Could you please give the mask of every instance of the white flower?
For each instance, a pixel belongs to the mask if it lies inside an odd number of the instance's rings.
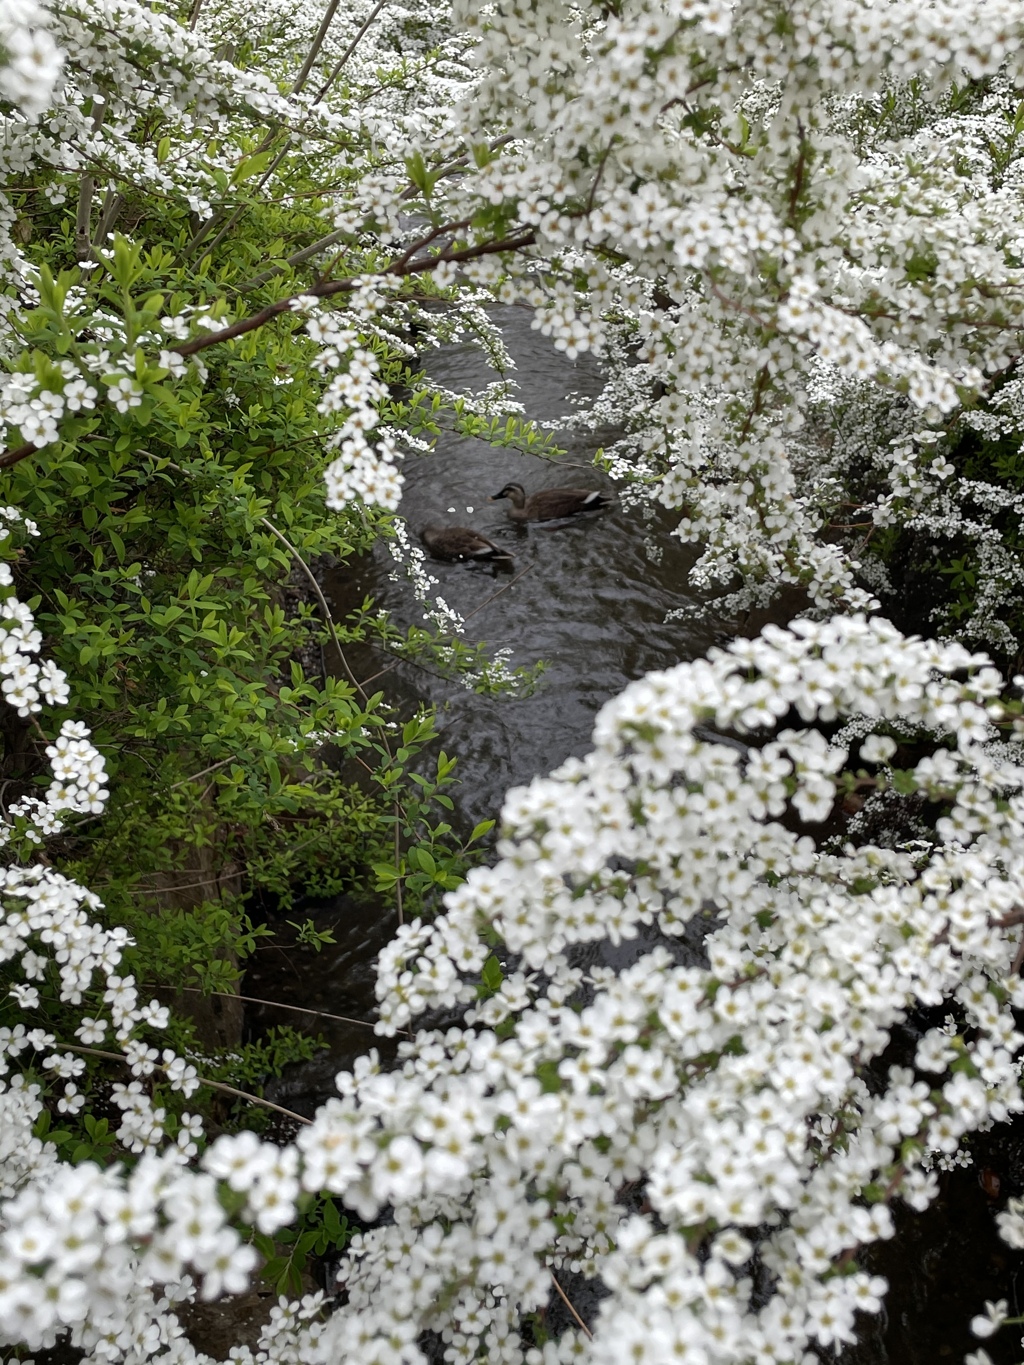
[[[84,1016],[80,1024],[74,1031],[84,1044],[89,1045],[99,1044],[103,1041],[107,1026],[106,1021]]]
[[[985,1314],[976,1316],[971,1321],[971,1331],[976,1336],[984,1338],[994,1335],[1008,1315],[1008,1304],[1006,1300],[1000,1300],[996,1302],[986,1301],[985,1308]]]
[[[128,376],[120,376],[108,382],[108,397],[118,411],[123,413],[141,404],[143,396],[143,390],[134,379]]]
[[[870,734],[861,742],[860,751],[861,758],[867,763],[883,763],[893,756],[896,750],[896,743],[891,737],[874,734]]]

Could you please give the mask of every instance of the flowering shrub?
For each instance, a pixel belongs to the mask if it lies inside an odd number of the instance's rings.
[[[440,1332],[448,1359],[605,1359],[792,1360],[808,1347],[851,1341],[856,1311],[877,1311],[885,1283],[856,1269],[857,1249],[891,1233],[890,1202],[926,1208],[938,1185],[921,1161],[926,1151],[954,1152],[962,1135],[1024,1108],[1014,1056],[1024,1041],[1012,1017],[1024,989],[1009,967],[1018,934],[1023,773],[1014,744],[992,747],[1000,731],[1021,728],[993,669],[961,648],[905,639],[885,623],[849,618],[765,635],[634,684],[598,718],[594,753],[508,796],[499,865],[472,872],[434,925],[409,924],[380,958],[381,1033],[404,1030],[428,1009],[462,1007],[464,1022],[403,1041],[399,1070],[382,1073],[371,1053],[288,1148],[273,1147],[247,1132],[211,1143],[196,1174],[183,1169],[197,1134],[189,1122],[161,1146],[162,1114],[139,1081],[114,1093],[125,1115],[118,1139],[143,1155],[131,1171],[60,1167],[49,1144],[27,1138],[42,1099],[60,1081],[73,1104],[77,1046],[22,1028],[4,1034],[7,1054],[44,1053],[42,1093],[30,1072],[8,1082],[9,1107],[23,1139],[12,1151],[0,1320],[10,1339],[38,1348],[69,1327],[74,1342],[130,1360],[158,1339],[188,1360],[172,1311],[198,1273],[206,1296],[242,1286],[255,1256],[228,1224],[225,1205],[266,1234],[292,1219],[302,1190],[327,1192],[370,1221],[389,1208],[394,1216],[354,1239],[339,1272],[346,1299],[325,1320],[318,1297],[277,1315],[261,1341],[268,1360],[329,1360],[356,1341],[363,1361],[421,1360],[420,1333]],[[195,1072],[131,1037],[161,1012],[143,1008],[102,935],[83,951],[82,891],[37,868],[7,877],[11,952],[49,941],[56,947],[62,994],[73,1001],[99,967],[114,1031],[137,1078],[161,1067],[171,1088],[195,1089]],[[847,773],[865,789],[921,791],[938,810],[932,841],[903,848],[849,843],[823,852],[806,829],[829,816]],[[587,1326],[538,1337],[538,1319],[560,1274],[601,1284],[600,1310]],[[921,1031],[915,1052],[883,1076],[874,1062],[913,1010],[950,1001],[953,1024]],[[608,941],[621,967],[580,965],[582,946]],[[114,1297],[107,1276],[130,1267],[134,1291]],[[758,746],[721,742],[715,730],[759,736]],[[90,1015],[78,1036],[102,1038],[105,1022]],[[829,744],[819,727],[856,716]],[[45,957],[32,947],[22,963],[44,975]],[[702,947],[690,926],[710,922]]]
[[[796,623],[637,682],[600,714],[593,753],[508,796],[497,866],[458,880],[430,851],[408,879],[397,842],[424,832],[400,780],[427,727],[414,717],[392,752],[377,698],[309,682],[290,655],[315,635],[309,610],[287,623],[275,594],[312,553],[363,547],[401,497],[400,456],[424,451],[444,428],[542,451],[505,375],[477,397],[448,394],[413,371],[415,353],[469,325],[498,370],[509,368],[484,306],[522,301],[567,356],[593,349],[611,360],[608,387],[588,420],[624,422],[608,467],[680,514],[675,534],[701,544],[697,583],[800,584],[815,609],[871,609],[885,577],[840,530],[969,528],[1010,592],[1017,476],[954,481],[949,424],[1012,436],[1021,309],[1020,82],[1024,14],[1009,0],[949,4],[682,0],[585,6],[503,0],[422,7],[309,5],[200,0],[162,13],[134,0],[59,0],[50,16],[23,0],[0,19],[2,475],[26,536],[47,517],[45,546],[10,558],[0,654],[8,733],[31,733],[36,763],[4,817],[0,950],[11,983],[0,1033],[0,1337],[39,1350],[66,1333],[91,1361],[196,1360],[175,1305],[244,1288],[263,1248],[324,1194],[371,1224],[346,1247],[338,1297],[281,1304],[260,1337],[260,1362],[471,1360],[785,1362],[853,1339],[857,1311],[877,1312],[885,1284],[857,1267],[858,1249],[891,1234],[891,1202],[926,1209],[937,1188],[931,1166],[974,1130],[1019,1111],[1023,810],[1020,708],[985,657],[859,616]],[[370,1053],[288,1145],[244,1131],[206,1141],[197,1109],[216,1082],[159,1037],[168,1012],[139,999],[113,881],[102,907],[66,817],[120,804],[108,847],[155,870],[190,818],[197,847],[212,842],[199,814],[212,791],[234,855],[258,869],[263,816],[346,816],[372,845],[382,822],[325,778],[317,757],[325,735],[377,756],[396,851],[379,884],[448,894],[441,918],[405,924],[379,960],[380,1034],[403,1037],[391,1072]],[[869,838],[869,815],[911,796],[925,812],[913,837]],[[39,715],[70,700],[111,729],[91,738],[80,719],[44,731]],[[881,1060],[902,1023],[921,1034],[911,1055]],[[394,541],[425,595],[430,585],[403,532]],[[842,795],[865,796],[864,819],[842,827]],[[993,596],[971,637],[989,639],[999,616]],[[266,876],[280,884],[296,866],[292,843]],[[110,801],[101,744],[121,767]],[[316,853],[336,857],[330,817]],[[1020,1243],[1019,1208],[1002,1225]]]

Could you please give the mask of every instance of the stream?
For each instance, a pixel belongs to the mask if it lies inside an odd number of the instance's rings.
[[[412,713],[417,697],[436,705],[439,746],[458,757],[454,823],[459,831],[498,814],[504,791],[587,751],[599,706],[646,672],[702,655],[735,628],[735,622],[665,618],[668,612],[695,600],[686,579],[695,552],[668,537],[674,515],[661,509],[648,527],[639,514],[617,507],[564,524],[511,525],[505,503],[487,499],[511,480],[531,491],[563,484],[614,489],[589,463],[600,441],[592,434],[558,432],[555,440],[566,452],[555,460],[496,449],[472,439],[443,438],[429,457],[406,459],[402,509],[413,532],[431,520],[473,527],[515,554],[514,571],[427,560],[439,594],[467,620],[464,639],[507,652],[512,667],[546,660],[547,668],[532,696],[484,697],[404,663],[391,668],[379,684],[404,716]],[[970,1336],[968,1323],[988,1299],[1008,1298],[1011,1314],[1024,1310],[1022,1258],[997,1238],[993,1214],[1024,1189],[1024,1140],[1013,1126],[1003,1125],[974,1141],[975,1166],[941,1175],[942,1194],[928,1214],[897,1213],[898,1238],[874,1248],[865,1261],[892,1286],[882,1315],[861,1319],[861,1339],[842,1356],[851,1365],[935,1365],[936,1360],[956,1362],[983,1344],[996,1365],[1012,1365],[1024,1356],[1018,1329],[1008,1328],[981,1344]],[[327,904],[301,904],[299,912],[338,940],[318,954],[292,947],[287,927],[275,925],[277,948],[257,955],[241,989],[247,994],[348,1017],[349,1022],[321,1017],[314,1023],[328,1050],[267,1088],[268,1097],[307,1114],[334,1091],[333,1076],[371,1046],[387,1049],[364,1022],[374,1016],[373,961],[396,927],[392,914],[341,898]],[[541,423],[568,412],[568,393],[597,394],[601,376],[591,357],[570,362],[530,327],[531,310],[505,307],[496,313],[517,367],[521,401]],[[402,627],[422,624],[422,608],[405,578],[391,579],[395,561],[380,543],[371,555],[328,576],[323,585],[339,620],[370,596]],[[449,389],[472,391],[494,378],[474,344],[449,345],[427,357],[428,373]],[[246,1012],[250,1033],[302,1017],[255,1005]],[[370,678],[388,662],[368,648],[353,651],[349,660],[358,678]],[[643,544],[649,533],[664,547],[660,563],[650,561]]]

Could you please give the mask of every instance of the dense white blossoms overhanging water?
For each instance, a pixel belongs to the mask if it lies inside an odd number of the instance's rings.
[[[96,210],[99,252],[116,220],[119,183],[185,200],[206,224],[201,241],[223,232],[219,183],[238,168],[240,139],[269,123],[298,131],[290,153],[346,188],[333,214],[340,234],[363,234],[406,264],[428,215],[433,226],[415,261],[450,287],[463,279],[534,307],[538,326],[571,356],[590,348],[642,363],[616,366],[598,420],[622,420],[630,431],[610,456],[614,469],[680,512],[677,534],[703,547],[693,575],[699,584],[799,582],[818,603],[870,608],[878,565],[859,583],[855,553],[820,535],[841,507],[843,480],[868,460],[884,488],[857,510],[860,524],[890,525],[912,515],[958,522],[958,533],[986,544],[998,535],[992,510],[971,514],[929,445],[877,443],[878,411],[857,402],[857,391],[887,394],[886,424],[931,434],[1013,364],[1022,320],[1021,118],[1017,88],[1024,21],[1012,0],[933,5],[836,0],[783,3],[631,0],[620,12],[553,1],[417,6],[415,40],[402,6],[387,6],[349,54],[349,40],[372,10],[353,7],[323,52],[343,55],[351,106],[306,87],[280,94],[323,16],[319,4],[247,7],[244,22],[276,84],[252,64],[242,71],[217,55],[241,23],[230,0],[198,5],[195,31],[133,0],[63,1],[51,25],[67,56],[64,84],[50,117],[34,125],[8,119],[0,166],[14,176],[31,164],[53,167],[52,201],[76,194],[87,218],[81,170],[98,163],[116,172]],[[232,320],[191,310],[127,341],[117,317],[87,320],[103,345],[73,347],[60,379],[18,380],[0,403],[10,443],[58,441],[61,418],[103,397],[130,414],[157,384],[186,374],[173,342]],[[397,506],[395,434],[376,429],[373,391],[341,351],[326,379],[323,409],[328,432],[346,428],[329,484],[333,505],[355,499]],[[339,336],[390,316],[393,275],[354,280]],[[1,268],[21,307],[34,303],[29,262],[9,205],[0,201]],[[177,152],[169,159],[133,139],[139,117],[158,109]],[[444,254],[457,236],[488,252],[504,241],[521,249],[463,262],[462,275]],[[406,81],[380,84],[375,73],[407,42]],[[409,178],[415,159],[460,169],[422,187]],[[1013,571],[989,554],[991,595],[1012,590]],[[999,627],[988,602],[978,613],[979,638]],[[14,6],[25,32],[35,5]],[[367,168],[365,134],[372,138],[375,166]]]
[[[99,989],[73,1040],[22,1027],[0,1034],[0,1334],[37,1350],[66,1329],[91,1361],[196,1360],[173,1310],[180,1299],[242,1289],[256,1260],[217,1199],[218,1180],[247,1200],[242,1216],[266,1234],[287,1225],[302,1191],[329,1190],[363,1218],[391,1217],[353,1242],[342,1270],[344,1301],[327,1317],[318,1297],[280,1309],[261,1339],[262,1360],[418,1365],[422,1332],[439,1333],[447,1360],[781,1362],[851,1339],[856,1310],[877,1311],[884,1286],[855,1268],[857,1248],[889,1233],[893,1198],[923,1210],[936,1190],[923,1156],[1021,1108],[1014,1009],[1024,992],[1011,967],[1020,930],[1024,802],[1019,734],[1001,707],[999,675],[962,648],[904,639],[882,622],[848,619],[779,630],[637,683],[601,713],[590,757],[509,796],[499,866],[474,873],[436,924],[407,926],[380,959],[381,1033],[415,1028],[426,1011],[462,1011],[459,1025],[415,1033],[391,1074],[366,1057],[292,1147],[276,1148],[247,1133],[211,1144],[195,1168],[200,1126],[191,1119],[170,1135],[150,1078],[188,1094],[200,1083],[190,1062],[147,1041],[167,1016],[117,972],[124,938],[93,921],[97,898],[40,866],[3,873],[0,955],[23,970],[13,996],[27,1011],[51,966],[69,1005]],[[1014,362],[1022,315],[1020,159],[1014,139],[1024,10],[1007,0],[951,4],[681,0],[607,8],[510,2],[456,7],[476,46],[477,76],[459,62],[466,40],[448,38],[440,76],[426,59],[405,90],[366,97],[363,115],[383,162],[338,208],[338,227],[369,226],[401,256],[411,244],[406,156],[420,150],[462,159],[468,134],[481,154],[439,185],[449,222],[494,211],[478,242],[520,241],[527,257],[473,260],[471,287],[534,306],[539,327],[570,355],[599,347],[642,362],[612,377],[602,414],[635,419],[616,468],[640,473],[681,516],[678,534],[706,545],[699,572],[709,581],[742,570],[806,584],[819,602],[867,603],[847,556],[819,535],[842,475],[860,457],[877,464],[885,490],[866,511],[875,524],[964,515],[935,434],[947,414]],[[219,179],[238,164],[230,133],[277,120],[301,132],[339,174],[360,158],[359,118],[213,56],[240,13],[212,0],[196,32],[134,0],[60,4],[50,33],[32,0],[18,0],[0,18],[0,97],[21,107],[5,124],[2,171],[49,165],[57,204],[99,163],[214,220]],[[135,336],[76,287],[58,297],[34,274],[3,199],[2,307],[22,316],[41,302],[75,323],[70,353],[48,371],[5,374],[0,408],[10,444],[52,445],[67,417],[106,403],[128,418],[157,384],[204,378],[178,351],[230,321],[222,307],[153,318]],[[355,281],[344,325],[321,312],[308,323],[325,377],[321,410],[339,455],[329,474],[329,502],[398,504],[395,437],[378,431],[379,382],[365,337],[394,280]],[[31,1132],[46,1100],[75,1113],[82,1049],[102,1047],[110,1033],[134,1079],[114,1092],[132,1170],[69,1164]],[[933,837],[906,847],[811,837],[832,812],[847,768],[863,791],[918,791],[938,810]],[[48,748],[55,779],[45,799],[22,805],[2,838],[38,843],[68,810],[94,814],[103,806],[103,762],[71,720]],[[24,718],[69,699],[66,679],[44,662],[29,611],[11,595],[3,601],[3,697]],[[590,1338],[572,1328],[534,1347],[529,1318],[553,1298],[552,1275],[599,1279],[604,1292]],[[840,388],[861,394],[860,418],[826,463],[806,433]],[[897,1025],[938,1004],[951,1014],[884,1076],[876,1063]],[[141,111],[175,119],[172,160],[131,138]],[[965,77],[989,82],[968,113],[951,115],[944,94]],[[506,965],[499,990],[479,1001],[480,970],[495,949]],[[114,273],[134,245],[101,236],[98,267]],[[374,38],[353,62],[352,84],[376,82]],[[880,389],[893,445],[871,445]],[[1008,1241],[1024,1239],[1019,1207],[1001,1218]],[[604,944],[607,965],[583,969],[584,945]],[[48,119],[60,45],[67,79]],[[298,5],[301,32],[314,30],[321,10]],[[273,70],[287,72],[293,49],[283,39]]]
[[[214,1141],[201,1161],[206,1174],[185,1170],[190,1134],[161,1150],[160,1117],[139,1085],[126,1088],[124,1142],[144,1154],[134,1172],[63,1167],[47,1145],[27,1138],[40,1092],[18,1076],[4,1090],[14,1141],[8,1147],[0,1331],[37,1349],[64,1326],[86,1348],[135,1362],[158,1340],[192,1360],[172,1310],[198,1273],[207,1295],[241,1286],[253,1261],[214,1196],[214,1177],[247,1197],[243,1217],[270,1233],[291,1220],[300,1190],[331,1192],[364,1219],[393,1215],[352,1243],[340,1273],[345,1299],[324,1321],[317,1298],[274,1319],[263,1340],[267,1361],[421,1362],[420,1332],[441,1332],[448,1360],[596,1360],[792,1361],[810,1345],[850,1341],[857,1310],[877,1311],[885,1284],[856,1269],[856,1249],[890,1233],[893,1198],[923,1210],[938,1189],[924,1151],[954,1152],[961,1136],[1022,1109],[1013,1006],[1024,1006],[1024,982],[1009,973],[1021,921],[1024,816],[1018,723],[1007,723],[998,673],[962,648],[904,638],[881,620],[839,619],[765,634],[634,684],[600,714],[593,753],[508,796],[499,865],[473,872],[436,923],[408,925],[380,957],[381,1033],[405,1029],[427,1010],[463,1008],[464,1023],[402,1042],[400,1069],[382,1073],[371,1053],[290,1147],[276,1148],[247,1133]],[[132,983],[116,977],[117,947],[80,916],[89,895],[41,869],[6,874],[7,956],[54,941],[68,999],[97,968],[107,974],[106,1008],[136,1075],[151,1074],[157,1051],[131,1053],[130,1033],[147,1022]],[[910,847],[815,843],[805,828],[831,816],[844,769],[868,789],[918,790],[941,809],[933,841]],[[538,1351],[521,1330],[552,1293],[551,1274],[595,1277],[606,1289],[590,1338],[569,1330]],[[953,1022],[921,1031],[915,1049],[884,1075],[873,1065],[899,1022],[945,1001]],[[52,1050],[55,1086],[62,1041],[17,1031],[2,1040],[8,1056]],[[507,963],[500,989],[481,1001],[475,985],[492,950]],[[581,946],[601,942],[622,967],[575,965]],[[719,740],[716,731],[758,735],[756,746]],[[90,1017],[80,1036],[102,1037],[104,1024]],[[111,1285],[131,1274],[133,1292],[114,1296]],[[709,921],[703,948],[687,927]]]

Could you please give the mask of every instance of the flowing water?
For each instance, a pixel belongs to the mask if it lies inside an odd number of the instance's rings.
[[[473,527],[515,553],[514,571],[430,561],[439,594],[467,620],[465,639],[508,651],[512,666],[546,660],[547,670],[533,695],[515,699],[484,697],[405,664],[390,669],[377,683],[405,716],[411,714],[419,697],[437,705],[441,747],[458,756],[455,823],[462,829],[497,815],[505,790],[586,751],[599,706],[645,672],[701,655],[737,623],[664,618],[694,600],[686,582],[693,552],[669,538],[673,516],[662,511],[648,527],[638,513],[616,508],[565,524],[514,526],[506,519],[506,503],[486,500],[512,479],[530,490],[567,484],[611,488],[589,465],[597,437],[560,433],[557,439],[567,452],[555,461],[498,449],[470,439],[443,438],[431,456],[407,460],[402,510],[414,531],[430,520]],[[1022,1260],[995,1236],[993,1211],[1024,1189],[1024,1144],[1005,1127],[981,1138],[976,1167],[942,1176],[942,1195],[928,1217],[900,1216],[898,1238],[873,1252],[873,1268],[893,1285],[883,1316],[864,1320],[860,1342],[844,1357],[854,1365],[935,1365],[935,1361],[958,1361],[974,1346],[966,1325],[986,1299],[1009,1298],[1011,1311],[1021,1312],[1016,1279]],[[378,1041],[365,1023],[326,1018],[327,1013],[367,1021],[374,1011],[372,961],[395,927],[391,914],[342,900],[300,908],[338,940],[318,955],[290,948],[286,926],[246,975],[246,993],[324,1011],[314,1025],[328,1043],[327,1051],[274,1086],[270,1097],[307,1113],[333,1091],[333,1075]],[[499,318],[528,413],[543,422],[568,412],[568,393],[596,394],[601,378],[592,360],[569,362],[530,328],[530,312],[505,308]],[[402,626],[421,624],[423,610],[405,579],[390,580],[394,562],[384,546],[330,577],[324,585],[340,618],[370,595]],[[450,345],[428,359],[430,373],[449,389],[472,390],[493,379],[474,345]],[[1014,1328],[985,1343],[996,1365],[1010,1365],[1024,1355]],[[389,662],[365,648],[353,651],[349,661],[359,678],[370,678]],[[299,1018],[258,1006],[249,1012],[252,1030]],[[660,563],[651,562],[643,546],[648,533],[664,548]]]
[[[369,648],[353,647],[346,657],[357,678],[370,679],[384,667],[389,670],[368,688],[382,687],[405,719],[422,699],[437,706],[438,745],[458,758],[454,824],[467,832],[479,821],[497,816],[505,790],[586,751],[599,707],[644,673],[701,655],[728,632],[715,622],[665,618],[668,613],[695,601],[686,583],[694,551],[669,538],[673,515],[663,508],[650,523],[617,506],[567,522],[515,525],[507,517],[508,503],[487,500],[511,480],[531,491],[565,484],[615,490],[590,464],[600,436],[562,431],[555,438],[565,454],[554,459],[493,448],[478,439],[442,438],[430,456],[406,460],[402,511],[415,538],[425,522],[472,526],[515,555],[513,569],[427,560],[439,595],[466,619],[465,640],[508,652],[511,667],[544,661],[547,668],[533,694],[520,697],[486,696],[389,658]],[[339,941],[317,956],[302,954],[301,985],[286,926],[277,926],[276,946],[262,952],[247,974],[245,993],[365,1020],[374,1012],[372,961],[395,927],[390,914],[343,900],[301,909]],[[599,393],[602,378],[591,357],[570,362],[530,326],[532,311],[506,307],[498,315],[527,411],[537,421],[555,420],[572,410],[567,395]],[[372,554],[327,576],[324,586],[338,620],[372,597],[402,627],[423,624],[423,609],[406,577],[394,577],[395,563],[386,546],[378,544]],[[320,1017],[316,1026],[330,1044],[324,1056],[294,1071],[275,1092],[282,1103],[308,1111],[332,1090],[333,1075],[376,1041],[369,1029]],[[494,378],[475,344],[445,346],[427,357],[427,369],[438,383],[457,392],[478,389]],[[249,1013],[256,1030],[288,1016],[259,1007]],[[643,547],[648,535],[663,548],[660,563],[653,563]]]
[[[673,516],[664,509],[648,528],[638,514],[615,508],[556,523],[511,524],[506,513],[509,503],[487,501],[510,480],[532,490],[565,485],[614,489],[590,464],[599,440],[589,434],[556,433],[556,440],[567,452],[556,460],[492,448],[478,440],[448,438],[429,457],[406,460],[402,511],[414,533],[431,521],[474,527],[516,556],[512,573],[488,566],[428,561],[438,594],[467,620],[465,639],[486,641],[492,651],[508,650],[513,667],[544,660],[548,668],[535,695],[521,699],[489,698],[408,667],[388,674],[388,693],[437,702],[443,748],[458,755],[461,785],[455,797],[462,816],[472,821],[496,814],[505,790],[586,749],[599,705],[645,672],[703,654],[717,632],[706,623],[663,621],[668,612],[691,601],[686,582],[693,551],[668,538]],[[503,333],[517,363],[516,377],[530,414],[542,422],[569,412],[568,392],[596,393],[601,383],[594,361],[569,362],[530,326],[530,310],[502,309]],[[370,593],[403,625],[422,624],[422,610],[406,581],[390,583],[391,555],[380,545],[370,562],[329,582],[330,593],[342,611]],[[475,346],[451,346],[428,358],[428,370],[438,382],[454,390],[466,390],[492,379]],[[664,550],[661,564],[651,564],[643,547],[649,532]],[[380,659],[365,656],[359,661],[369,674],[380,668]]]

